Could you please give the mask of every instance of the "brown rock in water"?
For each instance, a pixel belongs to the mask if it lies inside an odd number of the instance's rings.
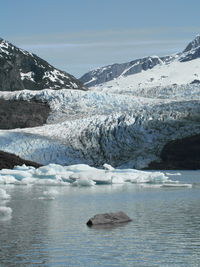
[[[88,220],[87,225],[91,227],[92,226],[96,226],[108,224],[113,225],[113,224],[124,223],[132,221],[133,220],[124,213],[125,212],[119,211],[121,212],[111,213],[98,214]]]

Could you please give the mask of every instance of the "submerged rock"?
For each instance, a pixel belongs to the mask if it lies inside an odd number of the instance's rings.
[[[132,221],[132,219],[124,213],[125,212],[119,211],[121,212],[111,213],[98,214],[88,220],[87,225],[88,226],[94,226],[98,225],[111,224],[124,223]]]

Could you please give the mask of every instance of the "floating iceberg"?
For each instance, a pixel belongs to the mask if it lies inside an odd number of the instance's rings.
[[[171,176],[181,176],[181,173],[177,172],[179,173],[166,173],[166,175]]]
[[[105,163],[102,170],[85,164],[79,164],[67,166],[63,166],[56,164],[48,164],[50,165],[43,166],[36,169],[33,167],[21,166],[17,166],[11,170],[4,169],[0,171],[0,184],[9,184],[32,185],[40,185],[63,186],[69,185],[78,186],[92,186],[100,184],[120,184],[129,183],[161,185],[169,186],[190,187],[189,185],[182,185],[177,182],[171,181],[164,173],[157,171],[156,172],[150,171],[141,171],[133,169],[116,169],[111,166]]]
[[[87,179],[79,179],[72,183],[73,186],[93,186],[97,183],[95,181]]]

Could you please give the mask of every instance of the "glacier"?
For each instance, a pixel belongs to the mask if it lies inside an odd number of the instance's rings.
[[[0,130],[0,149],[7,152],[14,153],[22,158],[40,163],[44,165],[51,163],[66,165],[77,164],[82,163],[101,167],[106,161],[115,167],[144,168],[151,162],[159,159],[160,154],[165,144],[172,140],[182,138],[200,133],[199,114],[200,116],[200,101],[199,97],[200,89],[200,85],[185,86],[185,90],[179,91],[180,98],[153,98],[107,93],[93,91],[61,90],[56,91],[50,90],[32,91],[0,92],[0,97],[7,100],[34,100],[47,102],[50,106],[51,110],[50,114],[45,125],[38,127],[8,130]],[[194,91],[195,99],[190,99]],[[181,91],[184,96],[181,98]],[[186,94],[187,89],[190,94]]]

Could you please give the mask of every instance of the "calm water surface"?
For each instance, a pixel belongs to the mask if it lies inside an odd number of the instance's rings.
[[[146,266],[150,267],[157,266],[185,266],[189,267],[200,266],[200,171],[184,171],[181,176],[170,176],[170,178],[193,184],[193,188],[143,188],[135,184],[95,186],[91,188],[59,187],[53,187],[59,192],[54,200],[45,200],[39,199],[45,190],[49,190],[50,187],[40,186],[0,186],[11,195],[11,200],[6,203],[0,200],[0,206],[5,205],[12,208],[13,212],[11,220],[0,221],[0,266],[84,266],[98,267],[103,266]],[[86,227],[86,221],[95,214],[124,210],[134,221],[119,227],[103,229],[95,229]]]

